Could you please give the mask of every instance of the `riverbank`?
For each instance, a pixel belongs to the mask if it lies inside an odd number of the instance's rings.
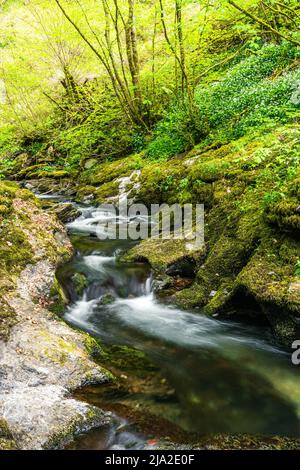
[[[92,339],[86,335],[70,328],[51,312],[51,308],[56,302],[61,301],[61,292],[56,280],[55,271],[58,265],[67,261],[73,255],[73,250],[64,228],[54,216],[41,210],[39,201],[28,191],[22,190],[14,183],[1,183],[1,238],[1,307],[0,328],[1,333],[0,346],[1,350],[0,365],[0,405],[1,429],[0,448],[36,449],[61,447],[78,432],[110,422],[111,415],[85,403],[74,400],[70,395],[71,391],[86,384],[107,382],[113,376],[92,361],[88,353],[92,348]]]

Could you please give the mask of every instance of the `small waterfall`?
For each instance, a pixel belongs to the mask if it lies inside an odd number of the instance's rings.
[[[144,289],[145,295],[149,295],[152,291],[152,280],[153,282],[152,276],[151,276],[147,278],[145,285],[145,291]]]
[[[107,264],[113,264],[115,261],[115,257],[103,256],[99,254],[93,253],[95,254],[84,256],[83,258],[83,262],[85,263],[87,267],[97,272],[105,273]]]

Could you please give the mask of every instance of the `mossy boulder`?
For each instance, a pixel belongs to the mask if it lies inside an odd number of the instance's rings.
[[[45,165],[44,163],[39,163],[41,164],[37,164],[30,166],[26,167],[18,173],[18,179],[46,178],[50,178],[55,180],[70,177],[72,171],[61,168],[54,166],[53,167]]]
[[[61,222],[66,223],[72,222],[73,221],[81,215],[81,212],[71,203],[61,203],[55,205],[52,210],[57,216]]]
[[[41,211],[39,202],[29,190],[21,189],[17,184],[9,182],[0,182],[0,198],[7,210],[0,215],[0,232],[1,236],[0,257],[0,339],[8,339],[10,327],[15,324],[16,316],[8,301],[8,297],[15,290],[20,275],[27,270],[34,272],[36,265],[46,259],[49,264],[54,269],[57,264],[70,258],[73,251],[65,231],[56,218]],[[49,290],[54,280],[51,276],[50,283]],[[41,292],[36,293],[37,297],[41,296]],[[37,286],[32,285],[32,290]],[[47,276],[47,268],[44,275]]]
[[[188,243],[184,240],[177,239],[161,240],[148,239],[137,245],[126,254],[121,259],[128,262],[135,261],[148,262],[157,273],[166,273],[172,275],[183,274],[185,270],[192,278],[196,267],[196,259],[199,260],[200,255],[199,251],[190,251]],[[201,250],[202,256],[205,251],[205,247]]]
[[[72,285],[74,286],[75,292],[78,297],[82,296],[82,295],[84,291],[88,285],[88,281],[86,276],[85,275],[85,274],[79,272],[75,272],[77,273],[74,273],[71,279],[72,281]]]
[[[294,275],[295,271],[295,264],[299,254],[299,243],[295,240],[286,236],[282,236],[276,241],[263,241],[258,249],[249,262],[241,271],[237,277],[235,285],[237,289],[245,291],[257,301],[270,323],[276,335],[286,346],[290,347],[294,339],[300,337],[300,290],[296,288],[298,280]]]
[[[89,168],[82,172],[80,179],[81,185],[86,184],[84,185],[99,186],[108,183],[113,180],[131,174],[135,170],[141,168],[142,164],[142,160],[140,155],[135,155],[124,158],[111,161],[105,162],[101,164],[97,165],[93,165]]]
[[[74,179],[70,178],[58,179],[51,178],[49,175],[47,178],[39,176],[37,178],[29,179],[22,181],[21,185],[26,188],[39,194],[44,195],[50,195],[54,193],[59,193],[63,195],[69,196],[73,196],[76,192],[76,185],[74,188]]]

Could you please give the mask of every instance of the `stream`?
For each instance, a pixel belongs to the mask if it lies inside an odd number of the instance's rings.
[[[96,236],[96,227],[110,216],[108,212],[92,207],[79,207],[83,214],[67,226],[76,253],[73,260],[59,270],[58,277],[71,301],[63,317],[68,323],[90,333],[109,347],[115,345],[131,347],[144,354],[153,367],[149,376],[159,377],[152,387],[138,387],[131,393],[112,392],[102,387],[91,390],[92,401],[114,411],[117,404],[134,409],[146,409],[151,415],[168,422],[187,433],[244,433],[270,435],[282,435],[296,437],[300,436],[300,381],[299,370],[291,364],[291,354],[283,349],[276,343],[267,327],[220,320],[202,315],[200,311],[185,311],[159,300],[153,291],[153,281],[149,267],[145,264],[120,262],[117,257],[137,243],[129,240],[99,240]],[[134,423],[129,423],[125,416],[119,416],[115,428],[95,430],[79,438],[77,448],[112,449],[141,448],[150,435],[135,432]],[[78,296],[73,282],[75,273],[83,274],[87,280],[83,293]],[[132,223],[129,219],[118,223]]]

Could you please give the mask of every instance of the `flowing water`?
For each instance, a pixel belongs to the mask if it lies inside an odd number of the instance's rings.
[[[165,419],[187,432],[210,433],[247,433],[296,436],[300,436],[300,377],[298,368],[292,365],[290,355],[276,344],[266,326],[253,326],[204,316],[199,312],[185,311],[159,301],[152,291],[151,273],[146,265],[120,263],[118,256],[133,245],[133,241],[115,240],[99,240],[96,236],[100,223],[111,217],[109,213],[91,207],[81,208],[83,214],[68,227],[76,252],[74,259],[59,272],[59,276],[72,301],[65,314],[66,321],[100,338],[104,344],[132,346],[145,354],[165,379],[171,392],[162,397],[160,392],[123,397],[123,402],[133,406],[142,401],[152,413]],[[89,433],[85,446],[95,448],[125,448],[128,441],[132,441],[132,435],[123,422],[119,423],[120,432],[113,429]],[[81,273],[87,278],[87,284],[82,295],[78,297],[74,284],[74,273]],[[140,448],[140,439],[135,435],[135,448]],[[130,223],[130,220],[120,220],[119,223]]]

